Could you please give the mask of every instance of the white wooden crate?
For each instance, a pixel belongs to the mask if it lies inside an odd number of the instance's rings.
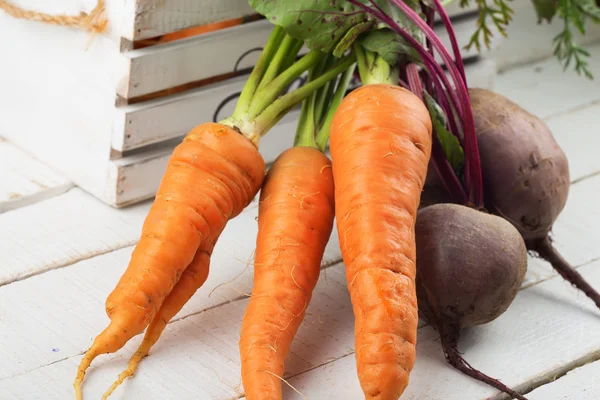
[[[0,134],[61,173],[82,188],[108,204],[118,207],[152,197],[155,193],[172,149],[191,128],[200,123],[226,117],[233,109],[235,97],[217,113],[220,103],[241,91],[247,75],[233,76],[234,68],[247,72],[259,56],[259,50],[243,56],[248,50],[262,47],[272,27],[266,20],[257,20],[233,27],[172,42],[137,49],[139,41],[190,27],[251,15],[253,11],[246,0],[106,0],[106,14],[109,24],[106,32],[95,37],[86,50],[91,35],[83,31],[13,18],[0,12],[0,46],[3,50],[0,101]],[[294,110],[263,139],[259,149],[268,163],[283,150],[292,144],[298,112]],[[9,0],[14,4],[40,12],[77,15],[80,11],[91,11],[97,0],[64,0],[56,3],[39,0]],[[496,71],[494,60],[487,58],[468,66],[468,79],[471,86],[492,87]],[[467,16],[471,10],[452,5],[448,10],[452,17],[460,17],[455,25],[459,43],[465,45],[475,27],[475,18]],[[205,84],[173,94],[175,88],[224,76],[228,78],[209,84]],[[474,51],[463,51],[463,59],[479,56]],[[447,35],[440,34],[444,43],[449,46]]]

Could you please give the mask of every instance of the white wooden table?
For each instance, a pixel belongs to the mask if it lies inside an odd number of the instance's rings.
[[[119,210],[105,206],[6,141],[0,141],[0,399],[48,400],[73,398],[72,382],[82,354],[108,322],[103,302],[127,264],[150,202]],[[508,311],[496,321],[465,333],[459,347],[471,364],[536,400],[600,400],[600,314],[591,301],[564,282],[546,263],[531,258],[525,285]],[[257,227],[255,221],[257,210],[255,203],[227,227],[215,251],[209,280],[169,325],[149,357],[142,362],[138,373],[115,392],[113,399],[235,399],[244,397],[240,384],[238,345],[240,323],[252,282],[251,263]],[[600,84],[562,72],[557,62],[552,59],[506,71],[497,78],[496,89],[545,119],[569,157],[573,185],[566,208],[554,227],[555,245],[596,288],[600,288],[600,158],[597,153],[600,148]],[[308,399],[361,399],[361,393],[356,375],[353,342],[353,318],[335,231],[325,254],[322,274],[306,317],[293,344],[285,379]],[[496,391],[457,372],[445,363],[436,331],[422,323],[418,337],[418,358],[404,399],[420,400],[504,398]],[[120,371],[141,340],[138,336],[117,355],[100,357],[90,370],[84,386],[86,398],[98,399]],[[600,79],[600,45],[592,47],[594,74]],[[285,390],[285,399],[303,398],[289,388]]]

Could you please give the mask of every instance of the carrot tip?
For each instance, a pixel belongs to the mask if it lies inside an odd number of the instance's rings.
[[[82,400],[83,397],[82,392],[82,383],[84,379],[87,370],[91,364],[94,359],[98,356],[98,352],[96,346],[95,342],[85,354],[79,365],[76,378],[74,384],[76,400]]]
[[[134,375],[141,360],[149,354],[149,350],[156,341],[148,336],[155,336],[152,334],[153,330],[150,327],[147,333],[138,349],[135,353],[131,358],[128,365],[127,369],[122,372],[118,377],[118,378],[102,396],[102,400],[106,400],[114,391],[117,387],[121,385],[126,379]]]

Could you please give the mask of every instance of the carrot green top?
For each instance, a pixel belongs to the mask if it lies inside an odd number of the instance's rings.
[[[313,50],[295,61],[303,42],[293,38],[284,32],[281,27],[275,27],[270,36],[242,91],[232,116],[219,122],[238,131],[256,145],[261,137],[289,111],[314,92],[325,85],[351,66],[354,62],[355,56],[351,53],[333,63],[317,77],[305,85],[288,93],[281,95],[292,82],[305,72],[318,64],[323,59],[325,54],[318,50]]]

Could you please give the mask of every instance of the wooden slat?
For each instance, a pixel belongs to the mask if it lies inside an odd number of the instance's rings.
[[[598,378],[600,375],[600,361],[596,361],[571,371],[564,376],[535,390],[527,395],[528,399],[533,400],[546,400],[550,399],[565,400],[573,399],[582,400],[596,400],[600,398],[600,382]]]
[[[2,251],[0,251],[0,286],[25,277],[73,263],[77,261],[133,244],[139,235],[141,224],[149,207],[148,203],[118,211],[110,208],[79,189],[74,189],[66,193],[36,204],[7,213],[0,214],[0,240]]]
[[[578,75],[572,71],[563,72],[561,64],[554,58],[545,60],[507,71],[498,75],[496,85],[497,92],[508,97],[532,113],[542,118],[546,118],[561,112],[583,106],[599,99],[597,80],[591,81],[584,77]],[[591,55],[589,62],[589,68],[596,77],[600,76],[600,43],[589,47]],[[579,130],[571,134],[581,134],[588,133],[583,130],[583,126],[578,126]]]
[[[459,349],[472,366],[500,379],[506,384],[513,387],[518,385],[525,389],[530,381],[534,381],[539,375],[548,374],[566,364],[595,352],[600,347],[600,325],[597,320],[600,314],[593,303],[557,278],[521,291],[507,312],[493,322],[464,332],[460,341]],[[496,390],[471,379],[446,364],[437,333],[429,326],[419,330],[417,349],[417,360],[411,376],[411,381],[402,398],[409,400],[436,399],[483,399],[495,394]],[[357,378],[354,353],[333,362],[293,378],[288,381],[308,398],[342,398],[350,400],[363,398]],[[584,276],[595,286],[600,286],[600,261],[580,268]],[[283,395],[287,399],[300,399],[300,397],[287,387]]]
[[[260,51],[253,52],[241,58],[248,50],[263,46],[274,26],[266,20],[262,20],[175,42],[131,51],[124,53],[130,62],[128,81],[123,85],[119,94],[125,98],[131,98],[151,93],[192,82],[226,74],[233,72],[239,60],[239,69],[252,67],[260,55]]]
[[[172,0],[168,1],[160,0],[130,0],[135,4],[134,17],[134,28],[129,39],[136,40],[153,37],[195,26],[208,24],[214,22],[226,20],[253,14],[254,12],[247,0]]]
[[[47,166],[34,159],[15,146],[0,137],[0,213],[19,208],[57,195],[69,190],[72,186],[69,180],[61,176]]]

